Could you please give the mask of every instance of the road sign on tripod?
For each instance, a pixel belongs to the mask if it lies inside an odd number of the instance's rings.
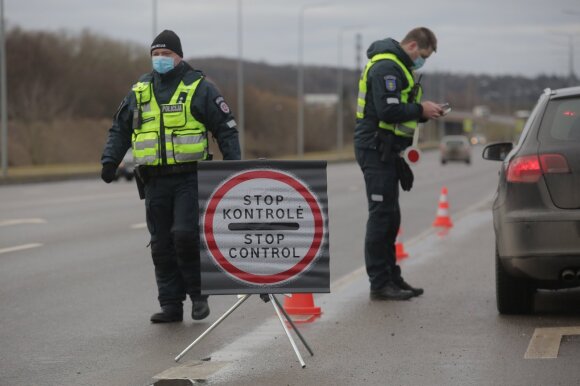
[[[202,293],[207,294],[329,292],[329,268],[328,227],[325,161],[241,161],[237,162],[208,162],[199,164],[199,188],[202,277]]]

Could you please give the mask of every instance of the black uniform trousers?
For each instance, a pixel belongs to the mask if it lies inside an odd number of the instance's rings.
[[[374,149],[355,148],[355,156],[364,176],[368,205],[368,218],[366,226],[365,245],[364,251],[366,268],[370,283],[371,290],[379,290],[391,281],[397,281],[401,275],[401,271],[396,262],[396,251],[395,247],[396,237],[400,227],[401,217],[399,203],[399,181],[395,164],[394,155],[385,162],[381,161],[379,151]]]
[[[198,220],[199,213],[198,200],[197,171],[191,172],[150,177],[145,185],[145,199],[147,224],[151,239],[151,252],[155,270],[155,274],[158,290],[158,299],[162,308],[171,307],[181,307],[187,293],[192,298],[207,298],[200,296],[201,281],[200,276],[200,262]]]

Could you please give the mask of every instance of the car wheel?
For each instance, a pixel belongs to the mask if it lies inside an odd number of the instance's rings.
[[[529,282],[524,279],[514,277],[508,274],[501,263],[496,247],[496,256],[495,260],[496,272],[496,290],[497,308],[500,314],[530,314],[533,310],[533,304],[535,289]]]
[[[465,164],[469,164],[467,165],[471,164],[471,159],[468,158],[468,160],[467,158],[465,162],[467,163]]]
[[[441,162],[442,165],[445,165],[447,161],[444,159],[442,159]]]

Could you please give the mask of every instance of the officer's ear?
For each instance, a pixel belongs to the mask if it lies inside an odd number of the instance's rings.
[[[414,57],[414,53],[419,51],[419,46],[417,42],[415,41],[410,41],[402,45],[403,50],[413,59],[415,59]]]
[[[413,41],[409,44],[411,44],[411,50],[412,52],[416,52],[420,54],[421,47],[419,45],[417,41]]]

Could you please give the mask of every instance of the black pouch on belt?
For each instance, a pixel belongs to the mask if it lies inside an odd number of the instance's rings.
[[[390,162],[391,160],[392,151],[394,138],[394,135],[380,128],[375,134],[375,138],[378,150],[380,154],[380,160],[383,162]]]
[[[138,166],[134,169],[135,175],[135,179],[139,195],[139,197],[141,200],[145,199],[145,185],[147,181],[147,177],[144,170]]]

